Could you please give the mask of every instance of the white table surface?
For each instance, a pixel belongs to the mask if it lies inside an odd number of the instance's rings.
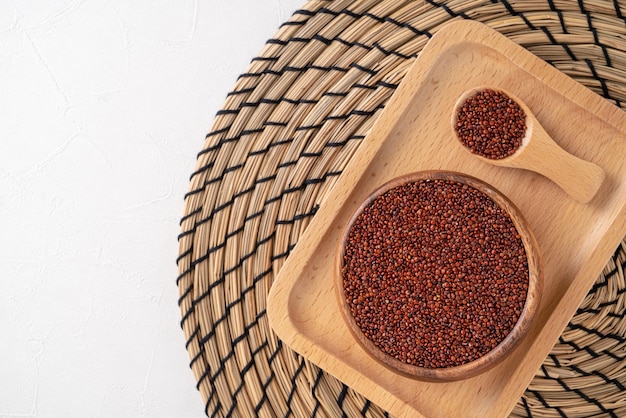
[[[0,417],[203,417],[204,405],[196,388],[179,323],[178,292],[175,285],[178,225],[183,209],[183,197],[206,133],[235,80],[284,20],[303,4],[304,0],[138,0],[0,0],[0,280]]]

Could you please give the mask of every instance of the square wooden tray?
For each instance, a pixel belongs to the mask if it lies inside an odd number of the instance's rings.
[[[268,306],[270,324],[281,339],[295,350],[396,416],[477,417],[505,416],[510,412],[625,233],[626,228],[626,116],[622,111],[496,32],[476,22],[459,21],[442,28],[425,48],[303,235],[280,271],[270,292]],[[474,378],[450,383],[429,383],[396,374],[367,355],[353,338],[342,319],[333,284],[334,264],[342,230],[350,216],[370,192],[389,180],[412,172],[433,169],[457,171],[482,179],[504,193],[522,212],[536,236],[544,265],[545,283],[537,321],[519,347],[498,366]],[[524,170],[496,167],[480,161],[461,148],[450,127],[451,110],[457,97],[466,89],[485,84],[503,88],[513,93],[528,105],[548,132],[568,152],[597,164],[605,170],[606,178],[596,196],[587,205],[576,202],[546,178]]]

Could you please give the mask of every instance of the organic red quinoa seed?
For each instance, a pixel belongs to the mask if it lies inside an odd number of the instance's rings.
[[[502,159],[514,154],[521,145],[526,132],[526,117],[525,113],[518,103],[503,92],[486,89],[478,92],[468,98],[457,111],[457,119],[455,129],[459,139],[472,153],[491,159]]]
[[[510,333],[520,316],[526,299],[529,277],[527,258],[521,237],[507,213],[489,197],[475,188],[455,181],[436,179],[412,182],[396,187],[378,196],[356,217],[346,237],[342,273],[345,298],[357,326],[380,350],[405,363],[426,368],[443,368],[465,364],[481,357],[493,349]]]

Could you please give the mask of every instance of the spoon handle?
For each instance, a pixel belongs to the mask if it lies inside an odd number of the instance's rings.
[[[516,159],[510,162],[511,166],[527,169],[538,173],[546,177],[558,185],[571,197],[579,202],[586,203],[592,199],[600,187],[605,177],[604,170],[595,164],[577,157],[564,150],[548,135],[540,124],[536,123],[533,127],[533,140],[528,143],[523,153]]]

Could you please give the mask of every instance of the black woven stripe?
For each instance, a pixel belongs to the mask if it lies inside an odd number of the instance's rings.
[[[357,83],[352,86],[354,88],[360,88],[370,90],[374,90],[379,87],[382,87],[391,89],[395,89],[399,86],[396,84],[388,83],[381,80],[372,85]]]
[[[626,19],[622,13],[621,10],[618,0],[613,0],[613,4],[616,14],[616,16],[620,19],[624,20],[626,24]]]
[[[522,396],[521,398],[523,406],[526,412],[528,418],[532,418],[533,415],[531,410],[529,406],[525,396]]]
[[[192,303],[190,307],[183,315],[179,324],[180,324],[181,328],[182,328],[189,317],[195,310],[195,306],[193,300]]]
[[[591,13],[585,11],[588,26],[593,35],[594,39],[594,43],[600,47],[603,53],[607,66],[612,67],[612,63],[607,49],[605,45],[600,42],[599,38],[598,33],[592,22],[593,22]]]
[[[191,269],[195,268],[195,266],[207,260],[214,253],[222,249],[226,246],[226,241],[224,241],[214,246],[209,248],[206,253],[200,256],[196,259],[191,261]]]
[[[384,104],[379,104],[375,109],[371,110],[365,110],[355,109],[346,114],[336,115],[329,115],[324,118],[325,121],[336,120],[346,120],[352,116],[369,117],[373,116],[377,111],[384,108]]]
[[[571,329],[577,330],[581,330],[589,334],[595,335],[603,339],[612,339],[620,343],[626,342],[626,338],[617,334],[613,333],[603,333],[595,329],[591,329],[584,326],[580,324],[571,324],[571,323],[567,326]]]
[[[346,97],[348,94],[348,92],[336,92],[329,91],[322,93],[322,96],[335,97]]]
[[[258,101],[254,102],[243,102],[239,105],[241,109],[246,107],[255,108],[263,104],[276,105],[283,103],[298,105],[303,104],[315,104],[319,101],[315,100],[299,99],[291,99],[283,97],[279,99],[271,99],[263,98]],[[262,132],[262,129],[259,131]]]
[[[344,9],[338,12],[330,9],[325,8],[321,8],[317,13],[322,13],[329,14],[336,17],[341,14],[349,16],[355,19],[369,18],[379,23],[391,23],[401,28],[406,28],[419,35],[425,35],[429,37],[433,37],[431,33],[427,31],[420,30],[409,24],[405,22],[401,22],[394,19],[388,16],[383,17],[373,14],[369,12],[359,13],[354,12],[348,9]]]
[[[302,15],[310,17],[315,15],[316,13],[316,11],[311,11],[304,9],[298,9],[293,13],[294,17],[296,15]]]
[[[188,351],[189,345],[195,340],[198,335],[200,331],[200,327],[198,323],[190,336],[185,343],[185,347]]]
[[[598,401],[588,396],[580,390],[576,388],[571,388],[561,379],[557,378],[556,381],[567,391],[576,393],[576,394],[587,402],[596,405],[602,413],[606,414],[613,418],[618,418],[616,414],[612,411],[607,409]]]
[[[311,394],[315,400],[315,404],[312,415],[315,417],[321,405],[320,401],[316,394],[317,389],[322,378],[324,373],[321,369],[317,369],[317,374],[313,385],[311,389]]]
[[[309,130],[315,130],[319,129],[323,127],[323,123],[318,123],[320,124],[310,125],[306,125],[300,126],[295,129],[296,132],[299,132]]]
[[[608,99],[611,99],[606,82],[603,78],[599,77],[599,76],[592,61],[588,59],[584,59],[591,72],[594,78],[600,82],[602,90],[603,96]]]
[[[567,418],[567,415],[558,407],[549,405],[542,396],[539,391],[529,390],[527,390],[531,393],[538,399],[545,408],[552,409],[556,411],[561,417],[566,418]]]
[[[498,2],[502,3],[509,13],[514,16],[519,17],[521,18],[528,27],[528,28],[532,30],[536,30],[536,28],[528,19],[525,15],[521,12],[516,11],[510,3],[506,0],[502,0],[496,1],[492,0],[493,3],[498,3]]]
[[[182,293],[178,299],[178,306],[180,306],[185,298],[191,294],[193,289],[193,284],[192,284]]]
[[[249,334],[249,331],[253,328],[259,325],[259,322],[266,316],[267,312],[265,308],[260,311],[259,311],[255,317],[255,318],[250,324],[246,325],[245,330],[246,334]],[[252,352],[253,356],[255,356],[263,350],[268,344],[267,340],[265,340],[259,347]]]
[[[389,50],[385,48],[382,47],[378,42],[374,42],[372,46],[387,56],[396,56],[405,60],[413,59],[413,58],[417,57],[417,53],[410,55],[403,54],[397,51],[393,50]]]
[[[176,264],[178,265],[182,259],[192,254],[193,250],[191,247],[190,248],[179,254],[179,255],[176,259]]]
[[[229,126],[216,130],[209,132],[205,137],[205,139],[207,139],[214,136],[220,135],[227,132],[231,129],[232,125],[229,125]]]
[[[211,374],[210,371],[210,367],[207,367],[201,375],[196,385],[196,389],[199,389],[203,381]],[[212,385],[212,389],[210,397],[209,395],[209,400],[211,400],[213,393],[215,389],[214,385]]]
[[[255,276],[252,281],[252,284],[246,288],[244,290],[239,298],[225,306],[225,312],[218,320],[214,322],[213,326],[210,332],[204,336],[200,338],[199,343],[204,344],[208,342],[215,335],[217,326],[222,322],[227,319],[230,314],[231,309],[244,300],[246,294],[254,290],[257,283],[272,272],[272,268],[268,268],[267,270]],[[257,325],[259,320],[265,315],[265,310],[261,310],[257,315],[253,321],[245,327],[246,332],[250,329]],[[194,300],[194,305],[198,304],[203,299],[209,295],[211,289],[216,287],[214,282],[207,291]],[[222,275],[218,281],[222,282],[225,280],[225,275]]]
[[[259,416],[259,412],[261,409],[264,403],[269,401],[269,400],[267,396],[268,388],[271,383],[274,379],[275,375],[273,371],[272,372],[271,370],[270,375],[266,381],[262,385],[262,396],[258,403],[257,404],[254,409],[256,417],[257,416]]]
[[[230,351],[224,357],[220,359],[220,364],[218,368],[215,373],[211,374],[208,367],[199,379],[197,385],[198,390],[203,381],[208,377],[211,385],[214,389],[214,384],[217,379],[219,375],[223,373],[227,362],[235,355],[234,347],[240,342],[246,340],[240,336],[233,341],[232,347]],[[258,323],[259,318],[266,314],[265,310],[258,314],[255,320],[255,323]],[[249,330],[254,326],[244,328],[244,336],[248,334]],[[242,389],[238,389],[233,397],[233,402],[236,403],[236,394]],[[216,327],[217,323],[215,323],[214,328]],[[243,385],[243,378],[241,383]],[[220,317],[220,322],[222,320]]]
[[[340,14],[344,14],[353,17],[357,18],[360,16],[359,15],[347,9],[344,9],[340,11],[337,11],[323,7],[318,10],[318,13],[323,14],[328,14],[335,17],[339,16]]]
[[[588,313],[596,315],[598,315],[602,313],[602,309],[583,308],[579,308],[576,313],[576,315],[578,315],[584,313]],[[626,315],[626,311],[623,311],[619,313],[614,312],[610,312],[603,314],[606,316],[617,319],[622,319]]]
[[[298,377],[302,372],[304,368],[305,363],[302,357],[300,359],[300,363],[290,380],[291,382],[291,389],[287,399],[287,405],[288,409],[287,413],[284,417],[290,417],[293,413],[292,406],[291,404],[295,395],[297,391],[297,381],[296,381]]]
[[[588,353],[591,357],[596,358],[600,357],[601,355],[589,347],[588,346],[580,347],[579,345],[572,341],[565,341],[560,335],[559,340],[560,344],[565,344],[570,346],[576,350],[577,351],[584,351]]]
[[[193,271],[193,267],[190,266],[190,267],[186,269],[178,275],[175,282],[178,287],[179,285],[179,284],[182,279]]]
[[[563,15],[562,11],[558,9],[555,5],[553,0],[548,0],[549,6],[551,10],[557,13],[561,26],[563,33],[567,34],[569,33],[567,30],[563,16]]]
[[[546,35],[548,39],[553,45],[557,45],[561,46],[571,59],[575,61],[579,61],[578,60],[572,51],[566,43],[561,43],[556,40],[550,31],[546,27],[542,26],[541,29]]]
[[[445,10],[450,16],[454,18],[457,17],[461,17],[465,19],[469,19],[471,18],[464,13],[462,12],[456,12],[444,3],[442,2],[436,2],[431,0],[427,0],[428,3],[439,8],[441,8]]]
[[[601,303],[598,306],[601,308],[611,306],[613,306],[617,304],[619,299],[616,298],[616,299],[609,301]],[[621,288],[623,289],[619,289],[616,293],[618,296],[622,294],[626,293],[626,288]]]
[[[363,66],[356,63],[352,63],[349,68],[342,67],[331,65],[333,66],[322,66],[311,64],[299,67],[293,66],[286,66],[279,70],[267,69],[257,72],[242,73],[238,78],[240,79],[245,78],[253,78],[268,75],[281,76],[288,72],[302,73],[311,70],[316,70],[326,72],[330,72],[334,71],[344,73],[348,72],[352,68],[362,71],[370,75],[376,75],[377,71]],[[223,109],[218,111],[218,115],[237,114],[240,109]]]
[[[341,175],[342,171],[328,171],[322,175],[322,177],[313,178],[305,179],[302,184],[304,188],[305,187],[309,185],[313,185],[323,183],[330,177],[335,177]]]
[[[194,269],[196,265],[205,261],[214,253],[219,250],[224,248],[228,239],[242,231],[245,226],[245,223],[263,214],[267,205],[281,200],[285,195],[301,191],[310,185],[320,183],[326,181],[328,177],[341,175],[340,171],[326,172],[322,177],[318,178],[307,179],[301,185],[283,190],[280,195],[266,200],[262,209],[244,219],[244,225],[236,230],[229,233],[222,242],[208,249],[206,253],[191,262],[191,266],[184,272],[179,275],[177,282],[185,275],[190,273]],[[212,210],[207,218],[197,221],[193,229],[184,233],[185,234],[193,233],[197,226],[209,221],[219,212],[234,204],[235,199],[246,193],[252,192],[257,185],[274,179],[275,175],[256,180],[253,186],[234,195],[232,199],[221,204]],[[285,167],[296,162],[281,163],[278,168]],[[263,241],[273,238],[269,235]],[[228,171],[234,171],[233,167]],[[181,234],[178,239],[185,235]]]
[[[253,58],[252,58],[251,62],[275,62],[279,60],[279,58],[278,56],[270,57],[265,57],[257,56]],[[251,88],[253,90],[254,88],[255,87]]]
[[[612,274],[608,274],[610,275],[606,275],[602,276],[602,280],[598,281],[596,281],[589,291],[587,295],[596,294],[599,289],[606,288],[608,285],[608,278],[612,276]],[[617,269],[614,269],[615,272],[617,272]]]
[[[271,38],[266,41],[267,44],[274,44],[282,46],[284,46],[288,44],[288,41],[280,39],[275,38]]]
[[[561,367],[561,365],[556,355],[550,354],[549,353],[549,358],[553,361],[556,367]]]
[[[209,411],[208,413],[210,403],[212,402],[213,398],[215,398],[217,394],[217,389],[213,386],[207,398],[207,401],[205,407],[205,413],[208,417],[209,415]],[[219,397],[216,402],[216,405],[211,416],[215,416],[216,414],[222,407]]]
[[[256,86],[254,87],[245,88],[240,90],[230,91],[228,94],[227,92],[227,97],[230,97],[238,95],[248,94],[253,92],[256,88]]]
[[[179,222],[179,226],[182,226],[183,223],[192,217],[202,212],[202,206],[201,206],[196,209],[183,216]],[[179,257],[179,259],[181,258],[183,257]],[[178,260],[177,258],[177,262],[178,264]]]
[[[316,398],[316,402],[313,409],[311,414],[311,418],[314,418],[318,416],[319,415],[317,415],[321,405],[321,404]]]
[[[345,146],[349,142],[353,140],[363,140],[365,137],[365,135],[352,135],[342,141],[330,141],[324,146],[329,147],[341,147]]]
[[[211,161],[197,169],[189,176],[189,180],[193,180],[193,178],[199,174],[201,174],[211,169],[215,165],[215,161]]]
[[[244,295],[242,295],[236,300],[226,305],[222,316],[213,322],[211,329],[207,334],[200,339],[200,344],[204,344],[214,337],[220,324],[228,319],[231,311],[234,307],[242,302]],[[209,296],[212,290],[216,287],[223,284],[225,281],[225,275],[221,275],[220,278],[212,283],[207,290],[200,295],[193,301],[193,305],[196,305]],[[254,277],[253,283],[255,283],[272,273],[272,269],[271,267]]]
[[[315,215],[319,208],[319,205],[315,205],[309,212],[302,213],[294,215],[291,219],[286,219],[282,220],[280,219],[276,220],[275,224],[278,225],[293,225],[294,223],[303,219],[311,217]]]
[[[231,406],[228,411],[227,411],[225,416],[228,418],[232,417],[238,404],[237,396],[243,388],[243,380],[238,386],[232,395],[232,402]]]
[[[273,175],[256,179],[254,183],[248,188],[234,194],[230,200],[220,206],[227,207],[234,203],[234,200],[246,194],[253,192],[257,186],[266,182],[275,180],[276,174]],[[214,210],[206,217],[196,221],[193,228],[179,235],[179,240],[184,236],[195,232],[198,227],[203,224],[212,220],[215,215],[218,211]],[[244,219],[244,225],[236,230],[229,233],[225,238],[227,239],[235,235],[241,231],[246,222],[262,214],[263,211],[250,215]]]
[[[550,377],[550,376],[544,364],[542,364],[540,368],[543,373],[545,377]]]
[[[236,390],[232,393],[233,403],[226,415],[228,417],[232,416],[235,411],[237,404],[237,397],[246,384],[244,379],[246,374],[251,370],[255,363],[254,358],[254,353],[251,360],[247,362],[245,366],[240,370],[239,374],[241,381]],[[245,335],[247,336],[249,328],[247,326]]]
[[[343,408],[343,404],[345,400],[346,396],[348,392],[348,387],[344,384],[343,383],[342,388],[342,389],[338,396],[337,401],[338,408],[342,410],[342,418],[348,418],[347,414]]]
[[[198,154],[198,158],[205,154],[215,151],[217,151],[224,145],[239,140],[239,136],[222,138],[215,144],[204,148]]]
[[[360,412],[363,417],[366,417],[367,412],[368,412],[371,407],[371,403],[367,398],[363,407]]]
[[[394,19],[390,17],[386,17],[381,20],[384,22],[390,23],[399,27],[407,29],[419,36],[425,36],[431,39],[433,35],[427,30],[421,30],[413,26],[406,22],[402,22]],[[373,17],[374,15],[368,14],[369,17]]]
[[[279,340],[277,342],[277,347],[275,351],[268,357],[268,365],[270,365],[271,366],[274,361],[276,357],[280,352],[282,348],[282,342],[283,341]]]
[[[277,169],[288,168],[286,167],[295,166],[298,162],[298,160],[290,160],[292,161],[288,161],[280,163],[277,167]],[[276,199],[279,200],[281,199]]]
[[[372,76],[374,76],[378,74],[378,71],[365,67],[356,63],[352,63],[350,66],[351,68],[355,68]]]
[[[193,233],[198,226],[210,221],[219,212],[234,204],[236,199],[246,194],[254,191],[257,186],[268,181],[272,181],[276,179],[276,174],[267,177],[263,177],[256,180],[253,185],[237,193],[229,200],[219,205],[212,210],[208,217],[197,221],[193,229],[184,233],[179,235],[179,239],[188,234]],[[322,177],[309,179],[305,180],[301,186],[289,188],[282,191],[280,195],[265,201],[264,208],[270,204],[278,201],[288,194],[304,190],[308,185],[320,183],[326,181],[329,177],[341,175],[340,171],[326,172]],[[208,252],[197,260],[192,261],[192,267],[203,261],[212,253],[224,247],[225,241],[220,246],[213,249],[209,249]],[[241,168],[242,164],[225,169],[219,177],[223,178],[225,174]],[[278,165],[278,169],[297,164],[297,160],[284,162]],[[244,223],[263,214],[263,209],[245,218]],[[243,226],[225,236],[227,239],[242,231]],[[311,153],[308,156],[306,153],[302,156],[318,157],[323,154]]]
[[[626,391],[626,388],[619,380],[610,378],[597,370],[593,370],[590,372],[581,369],[577,366],[571,363],[570,368],[580,374],[586,376],[596,376],[604,380],[607,384],[611,384],[615,386],[618,390],[622,391]]]
[[[348,41],[338,36],[333,37],[333,41],[340,43],[345,46],[352,48],[357,47],[363,49],[368,52],[373,50],[374,48],[373,46],[365,44],[360,42],[352,41]]]
[[[189,364],[189,368],[193,368],[194,365],[196,361],[197,361],[204,355],[205,351],[204,346],[202,345],[200,345],[198,353],[192,358]]]
[[[618,355],[610,351],[603,351],[603,355],[609,356],[610,357],[616,361],[619,362],[626,360],[626,355],[622,357],[623,356],[618,356]]]
[[[216,116],[231,115],[235,115],[239,113],[240,109],[221,109],[216,112]]]
[[[382,81],[377,82],[378,87],[379,86],[391,89],[397,89],[399,85],[399,84],[390,83]]]
[[[287,21],[282,23],[279,27],[280,28],[286,27],[289,26],[302,26],[306,24],[307,22],[307,20],[302,20],[304,21]]]
[[[304,99],[305,98],[296,99],[292,99],[284,97],[278,99],[269,99],[265,98],[261,99],[257,102],[246,102],[242,103],[242,106],[247,106],[256,107],[260,104],[270,104],[274,105],[282,103],[295,104],[295,105],[306,104],[316,104],[320,101],[316,100]]]
[[[289,124],[286,122],[282,122],[270,121],[268,120],[263,123],[264,126],[284,127],[285,127]]]
[[[399,84],[390,83],[380,80],[373,84],[354,83],[351,87],[353,89],[357,89],[374,90],[380,87],[392,89],[396,90]],[[322,96],[337,97],[346,97],[349,93],[348,91],[340,92],[335,92],[329,91],[322,94]]]
[[[598,35],[597,31],[593,25],[592,22],[592,17],[590,13],[586,11],[582,12],[586,15],[586,19],[587,21],[588,27],[592,34],[594,39],[594,43],[597,45],[601,45]],[[579,1],[580,5],[581,1]]]
[[[234,166],[232,166],[224,168],[222,172],[219,176],[211,178],[206,180],[201,188],[193,191],[194,194],[198,192],[199,191],[204,191],[206,188],[206,186],[223,181],[225,175],[229,173],[230,172],[235,171],[243,167],[244,165],[245,164],[241,163]],[[187,193],[191,194],[192,192]]]
[[[208,401],[205,407],[205,413],[208,417],[213,418],[215,418],[219,416],[219,412],[221,411],[222,407],[222,403],[218,400],[215,408],[212,413],[209,414],[208,409],[209,405]],[[212,395],[208,398],[209,402],[216,394],[216,393],[215,389],[213,389],[210,395]]]
[[[291,252],[295,247],[295,244],[290,244],[284,252],[276,254],[273,254],[270,259],[273,262],[279,260],[279,259],[288,257]]]

